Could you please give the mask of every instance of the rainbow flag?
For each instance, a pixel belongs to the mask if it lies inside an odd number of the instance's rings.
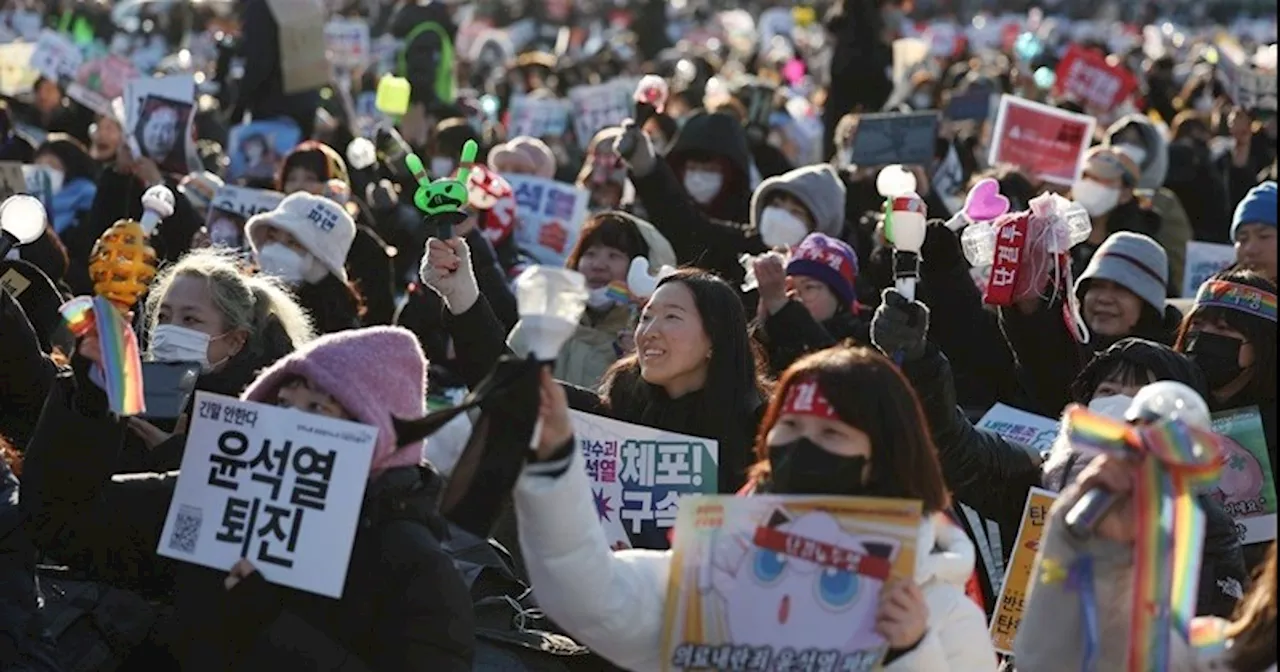
[[[114,305],[103,296],[93,297],[82,296],[73,299],[62,306],[60,312],[72,334],[79,338],[95,331],[98,335],[102,358],[101,367],[110,410],[120,416],[137,415],[145,411],[145,405],[139,345],[132,328]]]
[[[608,284],[606,288],[606,296],[618,304],[626,304],[632,302],[634,298],[625,282],[617,281]]]

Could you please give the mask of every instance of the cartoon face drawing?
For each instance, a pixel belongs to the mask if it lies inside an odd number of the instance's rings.
[[[712,587],[723,601],[729,637],[734,644],[769,645],[777,652],[787,647],[799,652],[808,649],[855,651],[879,646],[884,642],[873,630],[879,591],[884,581],[842,568],[820,564],[795,555],[748,543],[726,553],[719,548],[712,567]],[[768,527],[796,538],[819,542],[864,555],[892,560],[898,549],[898,541],[850,534],[840,527],[835,516],[815,510],[790,521],[776,514]]]
[[[1241,503],[1246,504],[1260,498],[1264,483],[1264,477],[1261,466],[1254,455],[1233,441],[1225,441],[1224,464],[1217,486],[1223,502],[1229,507],[1234,504]],[[1258,511],[1243,510],[1238,513],[1261,513],[1260,507]]]

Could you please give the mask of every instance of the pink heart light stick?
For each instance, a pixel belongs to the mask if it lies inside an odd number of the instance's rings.
[[[985,178],[973,186],[966,196],[964,206],[946,224],[952,231],[957,231],[974,222],[990,222],[1009,212],[1011,206],[1009,199],[1000,193],[998,181],[993,178]]]
[[[665,79],[657,75],[650,74],[644,76],[639,82],[633,96],[633,100],[635,104],[634,123],[635,128],[640,131],[649,120],[664,110],[669,94],[669,90]],[[629,157],[633,153],[636,138],[629,134],[619,139],[618,149],[620,156]]]

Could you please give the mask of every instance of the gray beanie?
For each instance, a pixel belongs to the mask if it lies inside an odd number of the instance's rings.
[[[1094,254],[1084,272],[1076,282],[1075,289],[1076,295],[1082,297],[1090,280],[1097,279],[1111,281],[1129,290],[1154,308],[1161,315],[1165,313],[1168,278],[1168,263],[1166,250],[1153,239],[1145,235],[1129,232],[1118,232],[1107,238]]]
[[[832,166],[823,163],[802,167],[762,181],[751,198],[750,223],[753,229],[758,228],[760,215],[773,192],[780,191],[798,199],[812,215],[816,231],[840,239],[844,226],[846,189],[843,182]]]

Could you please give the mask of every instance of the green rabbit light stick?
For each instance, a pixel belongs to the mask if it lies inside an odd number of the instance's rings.
[[[457,177],[452,179],[443,178],[432,181],[419,157],[410,153],[406,158],[406,164],[419,184],[414,195],[415,206],[424,213],[424,220],[438,227],[436,234],[439,239],[447,240],[453,237],[453,227],[465,221],[468,214],[462,210],[469,200],[467,184],[472,165],[478,152],[478,144],[473,140],[468,140],[463,148]]]

